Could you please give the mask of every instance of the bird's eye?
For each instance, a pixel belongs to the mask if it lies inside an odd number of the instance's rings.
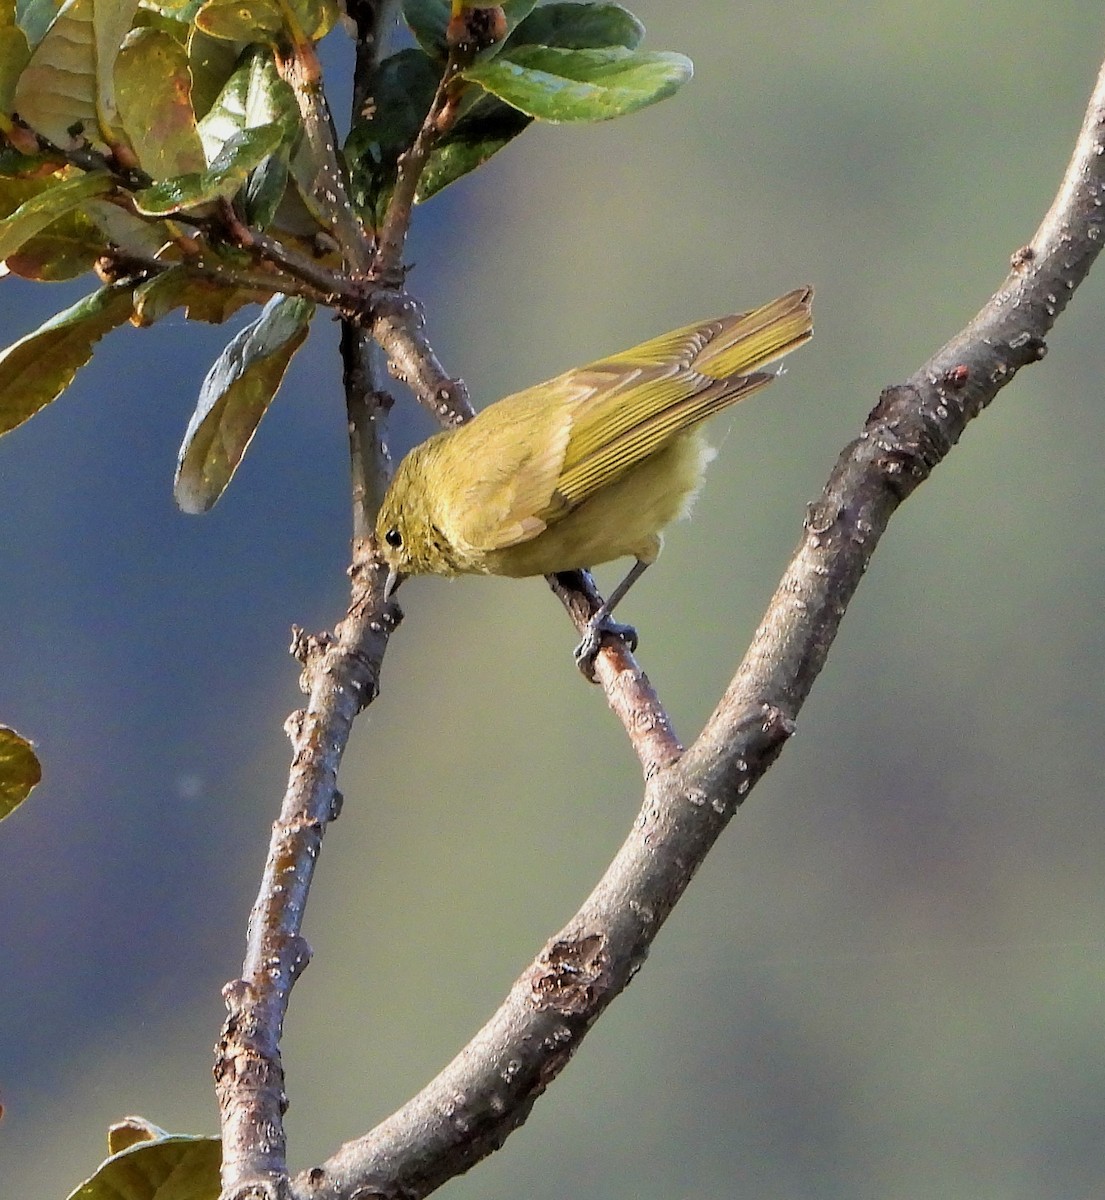
[[[401,533],[395,526],[386,531],[384,537],[388,545],[394,548],[401,548],[403,541]]]

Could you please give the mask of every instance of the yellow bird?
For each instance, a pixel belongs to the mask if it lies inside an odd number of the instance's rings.
[[[384,497],[376,524],[378,543],[389,570],[385,592],[388,598],[406,575],[478,573],[522,577],[581,569],[630,555],[637,561],[592,620],[576,655],[587,671],[605,631],[636,639],[632,629],[610,622],[610,612],[661,550],[663,526],[688,513],[712,454],[698,426],[709,417],[767,385],[776,375],[764,369],[812,337],[812,288],[804,286],[755,310],[681,328],[497,401],[463,426],[430,437],[404,457]]]

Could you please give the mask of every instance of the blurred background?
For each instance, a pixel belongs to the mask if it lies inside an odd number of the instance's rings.
[[[1104,936],[1105,510],[1098,481],[1105,436],[1105,266],[1099,266],[1050,337],[1048,358],[1009,387],[892,523],[785,755],[737,816],[659,939],[649,963],[504,1150],[443,1192],[454,1200],[563,1197],[1082,1198],[1105,1194]],[[752,306],[807,280],[817,284],[817,336],[774,388],[713,426],[721,449],[692,523],[680,526],[621,614],[642,631],[641,657],[685,740],[693,738],[734,669],[800,533],[804,509],[885,385],[903,379],[980,307],[1052,200],[1105,48],[1105,19],[1097,2],[866,4],[635,0],[652,48],[689,53],[697,75],[672,101],[602,126],[532,129],[485,168],[417,212],[411,281],[442,359],[483,402],[687,321]],[[1,832],[0,1179],[8,1196],[62,1197],[104,1157],[106,1125],[133,1111],[175,1131],[216,1132],[210,1053],[223,1015],[218,989],[240,969],[244,930],[289,761],[282,719],[301,703],[289,627],[329,628],[345,609],[348,520],[345,431],[333,326],[321,319],[225,499],[204,519],[177,513],[170,493],[175,454],[200,382],[228,332],[176,322],[113,334],[63,398],[0,444],[0,718],[37,741],[46,780]],[[316,958],[294,991],[285,1040],[292,1161],[304,1168],[391,1112],[455,1054],[589,890],[632,822],[641,796],[637,764],[601,695],[576,674],[571,626],[540,581],[412,581],[376,703],[358,725],[343,768],[344,814],[327,838],[305,928]],[[6,345],[89,288],[2,281],[0,331]],[[328,40],[335,109],[347,110],[348,41]],[[409,405],[394,430],[399,452],[431,428]]]

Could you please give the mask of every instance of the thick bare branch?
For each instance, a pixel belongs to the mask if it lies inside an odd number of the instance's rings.
[[[972,321],[902,384],[885,389],[859,437],[843,451],[820,498],[809,507],[803,539],[729,688],[690,753],[708,776],[721,776],[744,755],[733,733],[766,704],[794,719],[819,673],[845,611],[891,515],[953,447],[966,426],[1022,368],[1045,357],[1045,337],[1094,262],[1105,238],[1105,67],[1098,79],[1074,152],[1057,195],[1031,242],[1014,253],[1008,277]]]
[[[592,1024],[638,969],[656,933],[721,831],[793,730],[793,719],[823,664],[845,609],[891,514],[951,449],[965,426],[1022,367],[1043,357],[1045,335],[1098,254],[1105,225],[1105,74],[1102,69],[1073,158],[1055,202],[1030,245],[1017,252],[1009,278],[974,320],[905,383],[884,392],[857,440],[845,449],[819,501],[810,507],[802,540],[747,656],[701,736],[680,760],[656,773],[646,786],[644,806],[618,855],[579,912],[517,981],[499,1010],[454,1061],[418,1095],[366,1136],[348,1143],[326,1162],[293,1180],[292,1194],[300,1200],[344,1200],[355,1195],[411,1200],[423,1196],[496,1149],[524,1121],[537,1097],[565,1065]]]

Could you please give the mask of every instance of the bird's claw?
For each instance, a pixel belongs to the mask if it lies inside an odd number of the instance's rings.
[[[574,656],[576,664],[587,679],[593,683],[597,682],[595,672],[595,659],[602,645],[603,638],[607,636],[617,637],[625,643],[630,652],[636,651],[638,643],[638,633],[632,625],[616,622],[608,614],[592,618],[588,625],[581,641],[574,651]]]

